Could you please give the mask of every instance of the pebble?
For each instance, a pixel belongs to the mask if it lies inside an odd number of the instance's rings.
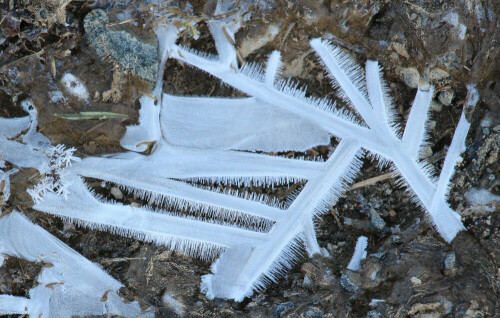
[[[273,318],[279,318],[285,311],[295,308],[295,304],[292,302],[286,302],[284,303],[278,304],[273,314]]]
[[[491,127],[492,123],[491,120],[486,118],[487,119],[483,119],[481,122],[480,126],[483,128],[487,128]]]
[[[310,308],[306,309],[302,316],[305,318],[322,318],[323,316],[323,311],[320,309],[316,307],[308,307]]]
[[[164,305],[172,310],[179,316],[184,316],[186,306],[180,301],[167,293],[165,293],[162,297],[162,301]]]
[[[392,237],[392,241],[395,243],[397,243],[401,241],[402,240],[402,236],[400,235],[393,235]]]
[[[353,282],[352,281],[349,275],[349,273],[343,273],[340,280],[340,283],[343,288],[344,289],[349,292],[351,292],[353,293],[358,291],[360,287]]]
[[[444,263],[444,272],[447,276],[451,276],[455,275],[457,270],[456,255],[454,251],[452,251],[445,256]]]
[[[400,74],[401,78],[406,85],[412,88],[417,88],[420,79],[420,75],[418,71],[415,67],[411,67],[407,68],[403,68],[400,70]]]
[[[374,257],[378,259],[382,259],[382,257],[383,257],[387,254],[384,252],[376,252],[378,253],[374,253],[369,256],[370,257]]]
[[[118,200],[122,200],[123,199],[123,195],[120,189],[116,187],[111,187],[110,191],[113,196]]]
[[[429,122],[428,120],[427,126],[430,130],[434,130],[436,126],[437,122],[436,121],[430,120]]]
[[[431,157],[433,154],[432,148],[431,147],[427,145],[427,146],[422,147],[420,151],[420,157],[421,159],[425,159]]]
[[[438,97],[438,100],[445,106],[450,106],[452,102],[455,95],[455,91],[453,89],[449,89],[441,92]]]
[[[383,315],[379,312],[375,310],[372,310],[368,312],[366,317],[369,318],[383,318]]]
[[[374,228],[379,231],[383,231],[385,229],[386,225],[386,223],[381,217],[378,213],[378,212],[373,209],[370,209],[370,222],[373,228]]]
[[[331,243],[327,243],[327,247],[328,251],[332,252],[335,251],[335,246]]]
[[[431,111],[435,111],[438,112],[442,110],[442,105],[438,102],[434,100],[432,100],[430,105],[430,109]]]
[[[453,308],[453,303],[445,299],[440,299],[439,302],[441,302],[443,304],[444,308],[444,312],[443,312],[445,315],[450,314]]]
[[[334,285],[335,277],[332,272],[325,263],[319,261],[317,266],[310,262],[306,262],[308,263],[303,264],[301,268],[301,272],[305,275],[304,280],[304,284],[308,283],[308,288],[312,288],[314,284],[315,285],[321,288],[330,288]],[[305,281],[307,277],[308,281]]]
[[[441,69],[437,68],[433,68],[429,73],[429,80],[432,82],[439,81],[450,77],[450,74],[447,72]]]
[[[419,278],[415,277],[411,277],[410,280],[413,285],[413,286],[417,287],[415,286],[419,286],[423,283],[422,282]]]
[[[307,275],[305,275],[304,278],[302,286],[305,288],[309,288],[310,287],[312,282],[311,281]]]

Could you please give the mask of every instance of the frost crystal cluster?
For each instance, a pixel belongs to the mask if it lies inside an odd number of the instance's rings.
[[[203,54],[175,44],[178,30],[171,25],[156,29],[159,43],[160,71],[153,98],[142,96],[139,125],[129,127],[121,143],[129,151],[113,155],[75,160],[70,151],[48,145],[38,146],[28,139],[43,138],[36,133],[36,113],[29,118],[0,119],[0,153],[14,165],[35,167],[53,179],[42,179],[53,185],[36,187],[32,192],[35,202],[34,209],[55,215],[81,225],[164,245],[172,249],[213,262],[212,273],[203,277],[201,289],[210,297],[230,298],[239,301],[275,281],[293,265],[304,248],[310,256],[322,252],[315,237],[315,221],[331,207],[360,170],[362,158],[368,153],[384,165],[390,165],[412,197],[426,212],[435,228],[448,243],[463,227],[459,216],[446,202],[450,178],[465,146],[465,140],[470,124],[462,114],[441,171],[437,179],[427,164],[419,159],[419,150],[426,142],[426,123],[434,88],[429,85],[420,85],[404,130],[399,127],[376,61],[367,61],[364,73],[343,51],[320,39],[309,42],[341,97],[357,113],[341,110],[329,100],[309,97],[289,81],[279,79],[280,53],[273,51],[264,67],[248,63],[239,69],[233,36],[238,29],[237,22],[217,20],[208,23],[218,51],[217,57]],[[163,72],[167,58],[173,58],[212,75],[250,97],[246,98],[221,98],[172,96],[161,92]],[[116,184],[149,202],[151,207],[130,206],[101,198],[86,186],[83,178],[95,178]],[[272,186],[301,181],[305,185],[284,204],[244,192],[242,186]],[[265,153],[291,150],[302,151],[329,142],[332,135],[340,142],[326,161],[283,158]],[[10,222],[16,226],[35,227],[16,212],[2,223]],[[35,260],[28,253],[47,253],[35,249],[21,253],[13,246],[4,252]],[[30,125],[29,132],[23,135],[24,143],[9,140]],[[477,91],[470,86],[469,107],[477,103]],[[76,255],[65,246],[61,262]],[[84,270],[101,275],[97,267],[89,263]],[[61,302],[70,301],[54,292],[51,297]],[[221,190],[213,185],[223,185],[225,189],[240,187],[241,191]],[[60,279],[72,282],[77,279],[67,274]],[[118,284],[108,278],[110,289],[116,290]],[[151,155],[143,154],[149,146],[153,145]],[[73,288],[69,283],[56,288]]]

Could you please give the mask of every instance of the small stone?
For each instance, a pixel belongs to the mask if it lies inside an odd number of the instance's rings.
[[[305,275],[304,282],[306,284],[306,276],[309,281],[308,288],[312,288],[313,286],[317,286],[321,288],[330,288],[334,285],[335,277],[332,272],[324,262],[318,262],[317,266],[310,262],[306,262],[308,263],[303,264],[301,268],[301,272]]]
[[[438,68],[433,68],[429,73],[429,80],[432,82],[439,81],[450,77],[450,74],[447,72],[443,70]]]
[[[132,207],[141,207],[141,204],[136,202],[133,202],[129,205]]]
[[[305,288],[309,288],[310,287],[312,282],[311,281],[307,275],[305,275],[304,278],[302,286]]]
[[[398,43],[393,43],[392,45],[395,51],[400,55],[406,58],[407,59],[409,59],[409,55],[404,44]]]
[[[320,309],[316,307],[308,307],[310,308],[306,309],[302,316],[305,318],[322,318],[323,316],[323,311]]]
[[[273,314],[273,318],[279,318],[285,311],[295,308],[295,304],[292,302],[286,302],[284,303],[278,304]]]
[[[374,257],[378,259],[382,259],[382,257],[383,257],[387,254],[384,252],[376,252],[378,253],[374,253],[369,256],[370,257]]]
[[[492,123],[490,119],[486,118],[487,119],[483,119],[480,124],[481,127],[483,128],[487,128],[491,127]]]
[[[389,216],[391,217],[395,217],[397,215],[396,211],[391,209],[389,212]]]
[[[334,245],[331,243],[327,243],[327,249],[330,251],[334,251],[335,249]]]
[[[401,235],[393,235],[392,237],[392,241],[395,243],[397,243],[401,241],[402,239]]]
[[[386,223],[381,217],[378,213],[378,212],[373,209],[370,209],[370,222],[372,227],[379,231],[383,231],[385,229],[386,225]]]
[[[415,277],[411,277],[410,280],[413,285],[413,286],[417,287],[415,286],[419,286],[423,283],[422,282],[419,278]]]
[[[403,68],[400,70],[400,74],[401,78],[406,85],[412,88],[417,88],[420,79],[420,75],[418,71],[415,67],[411,67],[407,68]]]
[[[366,317],[369,318],[383,318],[383,315],[379,312],[375,310],[372,310],[368,312]]]
[[[169,308],[176,313],[180,317],[184,316],[185,310],[185,305],[179,300],[175,298],[167,293],[165,293],[162,297],[162,301],[165,306]]]
[[[421,159],[425,159],[431,157],[433,154],[432,148],[428,145],[423,147],[420,150],[420,157]]]
[[[443,305],[443,314],[447,315],[450,314],[453,308],[453,303],[445,299],[440,299],[439,302],[441,302]]]
[[[120,189],[116,187],[112,187],[110,190],[111,194],[116,198],[114,199],[121,200],[123,199],[123,195]]]
[[[65,222],[63,226],[63,230],[64,232],[72,230],[76,229],[75,228],[74,224],[70,222]]]
[[[448,253],[445,258],[444,261],[444,273],[448,276],[453,276],[455,275],[457,270],[456,255],[454,251],[453,251],[449,253]]]
[[[435,111],[437,112],[441,111],[442,107],[442,105],[438,102],[434,100],[431,101],[430,109],[431,111]]]
[[[351,292],[353,293],[358,291],[360,287],[353,282],[352,281],[349,275],[349,273],[343,273],[341,277],[340,282],[341,285],[346,291]]]
[[[455,95],[455,93],[453,89],[449,89],[441,92],[438,97],[438,100],[445,106],[450,106],[452,102]]]

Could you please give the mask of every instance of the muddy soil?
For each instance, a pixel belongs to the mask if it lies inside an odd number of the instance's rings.
[[[466,99],[466,84],[475,83],[482,97],[471,117],[472,125],[467,140],[467,148],[453,181],[448,203],[461,215],[466,228],[448,245],[433,228],[428,218],[384,168],[367,159],[353,186],[317,225],[319,244],[328,251],[331,257],[302,258],[290,272],[277,283],[239,303],[221,299],[209,300],[199,289],[201,276],[210,272],[210,264],[155,245],[107,233],[76,227],[59,219],[31,209],[32,202],[25,189],[34,185],[32,168],[23,170],[12,177],[12,194],[5,208],[14,207],[125,284],[122,294],[156,308],[159,317],[500,317],[500,164],[500,2],[495,0],[407,1],[360,0],[290,1],[277,0],[270,5],[255,2],[249,19],[235,37],[241,63],[264,62],[273,49],[282,51],[284,77],[290,77],[307,87],[307,95],[330,98],[342,105],[308,43],[311,38],[322,37],[346,50],[362,66],[367,59],[376,59],[384,69],[384,76],[402,126],[406,121],[420,77],[430,81],[436,86],[428,147],[424,155],[439,172]],[[30,97],[39,113],[39,130],[55,144],[61,143],[77,149],[76,155],[83,157],[123,151],[119,142],[127,126],[138,122],[139,96],[150,93],[153,84],[138,71],[88,36],[84,26],[86,17],[101,8],[110,20],[105,32],[124,32],[137,41],[155,46],[153,28],[156,17],[134,1],[48,1],[44,0],[0,1],[0,117],[25,116],[19,102]],[[167,61],[163,92],[176,95],[245,96],[210,76],[175,61]],[[213,15],[214,1],[171,2],[198,25],[182,33],[178,42],[208,53],[217,52],[205,21]],[[0,293],[24,296],[35,283],[42,265],[8,257],[0,268]],[[360,235],[368,236],[368,256],[357,273],[346,269]],[[74,114],[82,111],[105,111],[127,115],[126,119],[68,120],[54,114]],[[60,80],[69,72],[86,86],[89,98],[82,99],[69,93]],[[305,155],[326,157],[334,141],[330,144],[309,150]],[[483,202],[471,196],[475,189],[490,192],[494,201]],[[140,202],[131,193],[123,192],[123,202]],[[278,189],[273,195],[284,199],[290,189]],[[112,197],[110,185],[99,189],[102,195]],[[99,180],[86,180],[97,188]]]

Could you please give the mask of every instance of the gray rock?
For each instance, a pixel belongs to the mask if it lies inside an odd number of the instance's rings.
[[[111,194],[115,197],[115,199],[119,200],[123,199],[123,195],[120,189],[116,187],[112,187],[110,190]]]
[[[438,100],[445,106],[450,106],[452,102],[455,95],[455,91],[453,89],[449,89],[441,92],[438,97]]]
[[[351,279],[349,275],[349,273],[343,273],[341,277],[340,282],[341,285],[346,291],[351,292],[353,293],[358,291],[359,290],[359,286],[354,283]]]
[[[285,311],[295,308],[295,304],[292,302],[286,302],[284,303],[278,304],[273,314],[273,318],[279,318]]]
[[[429,73],[429,80],[432,82],[440,81],[446,79],[450,77],[450,74],[447,72],[441,69],[437,68],[433,68]]]
[[[438,102],[434,100],[431,101],[430,110],[433,111],[437,111],[437,112],[441,111],[442,107],[442,105]]]
[[[127,32],[116,28],[110,29],[105,26],[110,22],[106,12],[100,9],[96,9],[87,14],[84,20],[84,26],[87,40],[90,45],[102,59],[110,58],[127,70],[130,71],[144,79],[154,82],[157,78],[158,60],[157,43],[149,44],[140,41]]]
[[[305,275],[304,278],[302,286],[305,288],[307,288],[311,287],[312,282],[311,281],[307,275]]]
[[[310,307],[306,309],[302,316],[305,318],[322,318],[323,316],[323,311],[320,309],[316,307]]]
[[[405,83],[408,86],[412,88],[417,88],[420,79],[420,75],[418,71],[415,67],[410,67],[408,68],[403,68],[400,70],[400,74],[401,78]]]
[[[370,209],[370,223],[373,228],[374,228],[378,231],[382,231],[384,230],[386,226],[386,222],[384,221],[378,213],[378,212],[373,209]]]
[[[395,235],[392,236],[392,241],[395,243],[397,243],[401,241],[402,240],[402,236],[400,235],[395,234]]]
[[[420,150],[420,157],[421,159],[425,159],[431,157],[433,154],[432,148],[428,145],[423,147]]]
[[[368,312],[366,317],[369,318],[383,318],[383,315],[379,312],[375,310],[372,310]]]
[[[443,314],[447,315],[450,314],[453,308],[453,303],[445,299],[441,299],[438,301],[442,303],[444,308],[443,309]]]
[[[457,268],[456,255],[454,251],[452,251],[445,256],[444,263],[444,273],[449,276],[453,276],[456,274],[457,270]]]
[[[164,305],[174,311],[178,316],[183,317],[185,312],[186,307],[184,303],[170,295],[166,292],[162,297],[162,301]]]

